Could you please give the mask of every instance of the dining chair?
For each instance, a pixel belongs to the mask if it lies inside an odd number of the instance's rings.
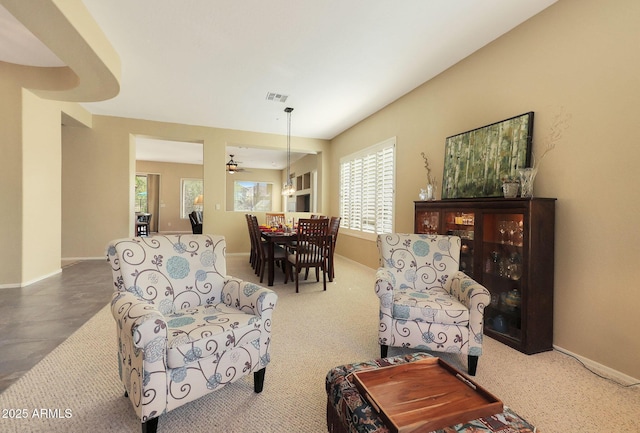
[[[315,268],[316,272],[316,281],[319,281],[319,271],[322,270],[323,280],[323,290],[326,290],[327,269],[329,261],[329,252],[331,248],[331,242],[329,238],[329,219],[298,219],[297,234],[295,248],[293,253],[288,254],[286,263],[287,269],[285,272],[285,285],[288,281],[288,278],[292,271],[295,270],[296,293],[299,293],[299,275],[302,268],[306,269]]]
[[[283,226],[286,224],[286,220],[285,215],[284,213],[266,213],[265,216],[266,224],[273,227]]]
[[[258,256],[257,252],[257,248],[253,233],[252,232],[252,223],[251,219],[252,215],[248,214],[245,214],[247,225],[248,233],[250,240],[250,253],[249,262],[253,269],[256,270],[257,256]]]
[[[256,247],[257,258],[256,275],[259,275],[260,279],[260,283],[262,283],[264,278],[264,273],[266,266],[275,266],[279,263],[285,274],[285,283],[287,270],[286,263],[286,250],[279,245],[274,245],[273,263],[268,263],[268,253],[267,248],[269,247],[267,243],[262,241],[259,224],[255,215],[250,215],[251,227],[251,231]]]
[[[203,230],[203,212],[201,211],[197,211],[193,210],[189,215],[190,222],[192,227],[192,230],[193,234],[202,234]]]
[[[331,242],[332,246],[330,250],[329,263],[328,271],[329,273],[329,281],[333,281],[335,277],[334,256],[336,247],[336,243],[340,226],[341,217],[331,217],[329,225],[329,233],[331,236]]]

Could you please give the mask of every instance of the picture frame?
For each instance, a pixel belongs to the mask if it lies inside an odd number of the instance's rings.
[[[527,112],[498,122],[448,137],[445,142],[445,157],[442,187],[442,199],[467,198],[502,197],[502,183],[505,178],[517,179],[518,169],[528,167],[531,161],[531,154],[534,112]]]

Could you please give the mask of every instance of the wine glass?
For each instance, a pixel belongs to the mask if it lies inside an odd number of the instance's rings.
[[[518,225],[516,221],[508,221],[507,224],[507,229],[509,233],[509,242],[512,246],[514,243],[514,235],[518,229]]]
[[[501,236],[501,243],[505,244],[505,236],[504,236],[507,231],[507,221],[499,221],[498,224],[498,231],[500,232]]]

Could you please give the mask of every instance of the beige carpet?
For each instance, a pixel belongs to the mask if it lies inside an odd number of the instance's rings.
[[[376,342],[378,307],[373,288],[374,271],[337,256],[335,281],[323,293],[321,283],[301,283],[301,293],[296,294],[294,284],[283,285],[281,273],[277,274],[275,289],[280,296],[273,320],[272,363],[268,366],[263,394],[254,394],[251,376],[160,417],[158,432],[270,432],[305,433],[326,432],[324,378],[332,366],[378,357],[380,351]],[[114,323],[106,307],[0,396],[0,432],[83,432],[96,431],[139,432],[139,422],[122,391],[117,374]],[[524,355],[486,337],[484,354],[480,359],[476,380],[543,432],[640,432],[640,388],[624,388],[597,377],[567,356],[555,351],[531,356]],[[255,280],[246,256],[229,256],[228,274]],[[466,371],[466,358],[446,355],[448,361]],[[16,413],[26,413],[26,419],[14,419]],[[392,348],[390,355],[402,353]]]

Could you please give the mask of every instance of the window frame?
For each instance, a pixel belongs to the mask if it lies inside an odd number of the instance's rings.
[[[189,219],[189,215],[191,211],[196,210],[192,201],[189,205],[189,209],[188,210],[185,201],[185,188],[186,182],[199,182],[202,184],[199,195],[204,193],[204,180],[201,178],[180,178],[180,219]]]
[[[233,191],[232,189],[233,197],[233,212],[274,212],[274,199],[275,183],[268,181],[256,181],[241,179],[235,179],[233,182]],[[255,184],[253,186],[263,184],[271,187],[269,192],[270,196],[269,202],[270,206],[270,210],[254,209],[236,209],[236,184],[240,182],[249,183]]]
[[[381,142],[345,156],[339,158],[339,213],[341,217],[341,231],[349,235],[369,240],[375,240],[379,234],[392,233],[395,227],[395,194],[397,177],[396,172],[396,137],[392,137]],[[365,179],[367,171],[374,178]],[[390,157],[391,163],[383,161]],[[390,181],[385,181],[385,177],[391,177]],[[355,215],[360,218],[353,221]],[[382,171],[378,170],[382,164]],[[370,203],[373,198],[375,203]]]

